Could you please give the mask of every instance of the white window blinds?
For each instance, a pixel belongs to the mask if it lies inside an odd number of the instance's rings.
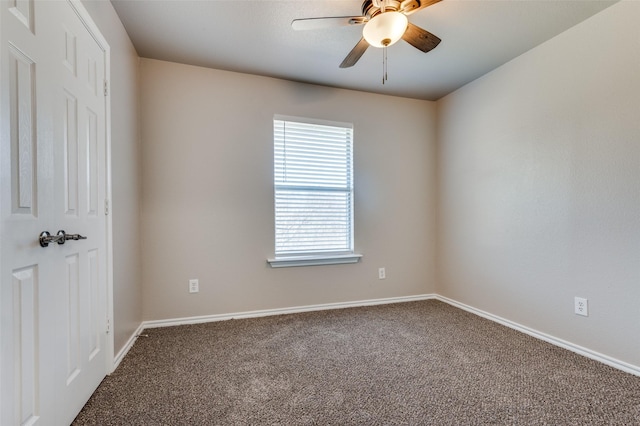
[[[281,256],[349,253],[353,253],[353,191],[352,126],[343,124],[323,124],[286,120],[275,118],[274,123],[274,175],[275,197],[275,257]]]

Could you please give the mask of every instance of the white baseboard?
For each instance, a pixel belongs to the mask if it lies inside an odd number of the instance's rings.
[[[423,294],[421,295],[367,300],[348,302],[343,302],[302,306],[296,307],[272,309],[225,314],[178,318],[163,320],[153,320],[143,322],[142,328],[153,328],[182,325],[221,321],[236,319],[250,318],[279,315],[316,311],[357,307],[406,302],[425,300],[437,298],[435,294]]]
[[[130,337],[127,342],[123,347],[117,354],[114,359],[113,365],[112,372],[118,367],[122,360],[129,351],[137,339],[137,338],[141,333],[144,329],[144,323],[141,323],[138,327]]]
[[[144,329],[202,323],[239,319],[289,314],[325,310],[349,308],[435,299],[521,332],[554,345],[558,346],[615,368],[640,377],[640,366],[636,366],[558,338],[522,325],[443,296],[432,294],[422,294],[422,295],[333,303],[301,306],[297,307],[272,309],[223,314],[145,321],[141,324],[126,344],[118,353],[114,360],[114,369],[118,366]]]
[[[554,345],[565,349],[615,368],[640,377],[640,367],[625,362],[594,351],[589,349],[555,337],[492,314],[437,294],[434,298],[451,305],[521,332]]]

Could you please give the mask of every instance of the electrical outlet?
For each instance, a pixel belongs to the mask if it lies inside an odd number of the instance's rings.
[[[199,291],[199,280],[197,279],[190,279],[189,282],[189,293],[198,293]]]
[[[584,316],[588,316],[588,300],[585,298],[575,297],[574,300],[574,310],[575,314]]]
[[[386,279],[386,271],[384,267],[382,267],[378,269],[379,279],[381,280]]]

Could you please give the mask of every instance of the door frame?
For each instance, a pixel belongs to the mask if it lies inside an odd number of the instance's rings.
[[[106,371],[108,375],[114,371],[114,338],[113,315],[113,255],[112,226],[112,198],[111,141],[111,122],[110,51],[110,47],[107,41],[80,0],[67,0],[78,17],[103,52],[104,56],[104,76],[105,128],[105,198],[103,206],[105,212],[106,238],[106,285],[107,297],[105,311],[107,316],[106,321],[108,328],[106,342]]]

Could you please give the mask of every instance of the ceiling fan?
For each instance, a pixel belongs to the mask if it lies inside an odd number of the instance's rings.
[[[407,16],[436,3],[442,0],[364,0],[362,4],[362,16],[332,17],[307,18],[293,20],[291,25],[294,30],[311,30],[332,27],[359,25],[364,25],[362,38],[340,64],[340,68],[353,67],[369,46],[385,48],[402,39],[418,49],[426,53],[435,48],[442,41],[437,36],[409,22]]]

